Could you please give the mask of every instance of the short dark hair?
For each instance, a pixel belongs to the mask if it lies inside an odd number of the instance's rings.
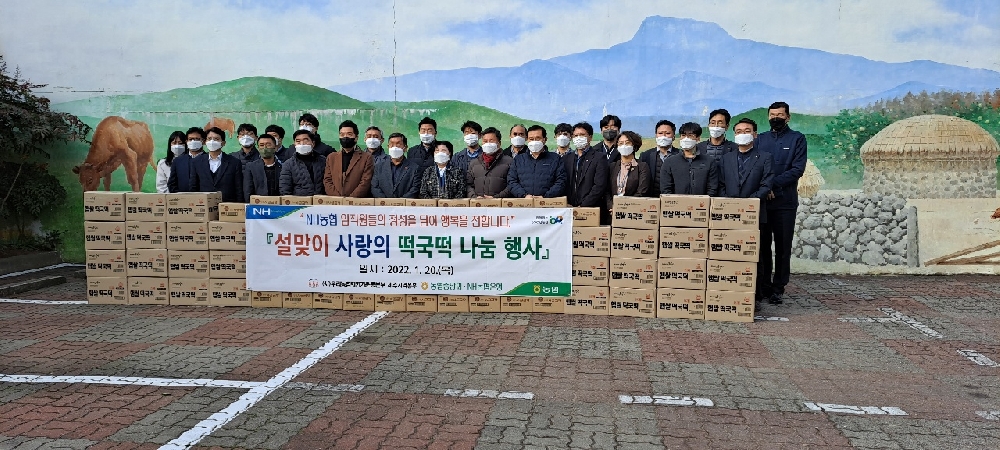
[[[295,140],[294,139],[301,135],[308,135],[308,136],[314,143],[318,142],[315,134],[306,130],[298,130],[293,133],[293,141]]]
[[[657,122],[654,128],[654,134],[660,126],[666,125],[670,127],[672,132],[675,132],[677,128],[675,124],[669,120],[664,119]]]
[[[168,150],[165,159],[165,163],[170,166],[175,156],[171,148],[173,140],[179,138],[183,144],[186,142],[186,134],[179,130],[172,132],[169,137],[167,146]]]
[[[215,133],[220,136],[223,142],[227,141],[226,140],[226,133],[221,128],[217,127],[211,127],[205,132],[205,136],[207,138],[208,133]]]
[[[642,145],[642,137],[638,134],[632,131],[623,131],[620,135],[625,137],[629,140],[633,147],[635,154],[638,153]]]
[[[384,135],[384,134],[381,129],[376,126],[372,125],[374,126],[370,126],[365,130],[366,132],[374,130],[379,132],[379,135]]]
[[[510,133],[512,133],[514,128],[521,127],[527,129],[524,124],[516,124],[512,126],[510,130]]]
[[[203,141],[206,138],[207,134],[205,130],[199,127],[191,127],[186,131],[185,136],[195,133],[199,134]]]
[[[318,121],[317,117],[310,113],[303,113],[299,118],[298,123],[305,121],[318,129],[319,125],[319,121]]]
[[[276,145],[277,143],[273,136],[269,134],[265,133],[266,134],[259,135],[257,139],[258,142],[263,139],[267,139],[272,141],[272,143]]]
[[[604,128],[606,126],[611,125],[612,121],[617,127],[621,128],[622,124],[621,120],[618,116],[609,114],[604,116],[600,121],[600,128]]]
[[[789,106],[786,102],[780,101],[771,104],[768,108],[768,110],[775,109],[783,108],[785,110],[786,114],[790,114],[790,110]]]
[[[749,118],[745,117],[740,119],[733,125],[735,126],[743,123],[750,124],[751,126],[753,131],[756,132],[758,128],[757,123],[753,120]]]
[[[437,145],[445,145],[449,152],[449,154],[453,155],[454,148],[453,144],[449,141],[437,141],[435,144],[435,151]]]
[[[338,131],[343,128],[348,127],[352,129],[356,136],[359,132],[359,129],[356,123],[350,120],[346,120],[342,122],[341,122],[339,126],[338,127]]]
[[[428,124],[434,127],[435,131],[437,130],[437,122],[433,119],[429,117],[425,116],[418,124],[418,129],[419,131],[419,127],[423,125]]]
[[[489,134],[492,134],[496,137],[498,141],[502,140],[502,137],[499,130],[494,127],[491,126],[482,131],[481,136],[482,137],[484,137]]]
[[[554,135],[558,135],[563,132],[567,132],[571,134],[572,134],[573,128],[570,124],[566,123],[561,123],[557,125],[556,126],[554,130]]]
[[[724,109],[717,109],[709,112],[709,120],[716,115],[723,115],[726,121],[727,127],[730,122],[732,117],[728,110]]]
[[[244,131],[249,131],[253,133],[254,135],[258,135],[258,131],[256,127],[253,125],[248,123],[244,123],[239,125],[236,131],[237,135],[241,132]]]
[[[404,147],[408,145],[406,136],[404,134],[397,132],[390,134],[387,140],[387,141],[396,138],[401,138],[401,139],[403,143]]]
[[[682,124],[679,130],[678,134],[682,135],[692,133],[690,134],[694,134],[700,138],[702,134],[702,127],[698,123],[692,122],[687,122]]]
[[[573,130],[580,128],[580,129],[584,129],[587,133],[588,135],[593,136],[594,132],[594,130],[592,126],[587,122],[580,122],[574,125],[573,126]]]
[[[283,139],[285,135],[285,129],[279,125],[273,124],[265,127],[265,133],[269,133],[274,132],[278,135],[279,139]]]
[[[477,134],[481,134],[483,130],[482,126],[476,122],[470,120],[464,122],[461,126],[459,130],[463,132],[467,128],[472,128]]]
[[[526,129],[529,133],[533,131],[541,131],[542,133],[543,138],[547,138],[547,132],[545,128],[539,125],[536,124]]]

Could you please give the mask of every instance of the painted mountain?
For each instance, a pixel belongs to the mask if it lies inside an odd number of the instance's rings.
[[[439,71],[423,71],[396,77],[371,80],[330,87],[336,91],[363,101],[393,100],[404,101],[447,99],[471,102],[520,116],[537,117],[550,122],[599,118],[605,109],[622,117],[659,116],[684,117],[703,116],[711,109],[724,106],[735,112],[766,105],[780,99],[793,105],[793,111],[827,114],[878,99],[892,97],[907,89],[975,91],[1000,88],[1000,73],[926,61],[887,63],[860,57],[734,38],[716,24],[685,19],[654,16],[645,19],[632,39],[606,49],[595,49],[545,60],[532,60],[518,67],[494,68],[469,68]]]

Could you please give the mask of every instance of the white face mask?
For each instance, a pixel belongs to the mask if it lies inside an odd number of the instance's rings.
[[[175,144],[170,147],[171,151],[175,156],[179,156],[180,155],[185,151],[186,147],[185,145],[181,144]]]
[[[681,139],[680,144],[681,148],[687,150],[691,149],[695,147],[698,141],[695,139],[688,138],[685,138]]]
[[[248,135],[240,136],[238,140],[242,147],[248,147],[252,146],[255,141],[255,140],[252,136]]]
[[[389,147],[388,152],[389,156],[393,159],[397,159],[401,158],[404,154],[404,149],[397,147]]]
[[[577,136],[572,139],[573,144],[576,149],[583,150],[588,146],[590,142],[588,138],[581,136]]]
[[[656,138],[656,142],[657,146],[662,147],[669,147],[672,145],[673,139],[672,137],[662,136],[657,136]]]
[[[381,140],[377,138],[371,137],[373,138],[368,138],[365,140],[365,144],[367,148],[371,149],[375,149],[381,146]]]
[[[313,126],[309,125],[303,125],[298,129],[308,131],[311,133],[315,133],[315,129]]]
[[[734,141],[737,145],[744,146],[749,145],[753,140],[753,135],[749,133],[742,134],[736,134],[734,137]]]
[[[560,135],[556,137],[556,143],[558,147],[566,147],[569,145],[571,140],[569,136],[564,135]]]
[[[709,132],[711,137],[714,138],[718,138],[724,135],[726,131],[726,129],[721,127],[709,127]]]
[[[435,139],[435,136],[432,134],[426,133],[428,134],[419,134],[420,140],[423,144],[428,144],[432,143]]]
[[[511,145],[516,147],[520,147],[525,145],[526,139],[523,137],[519,136],[515,136],[511,138]]]
[[[203,145],[202,141],[198,140],[187,141],[187,147],[189,150],[196,151],[201,150],[201,149]]]
[[[617,148],[619,152],[622,156],[628,156],[633,154],[634,150],[632,146],[631,145],[628,145],[624,146],[618,146]]]
[[[450,155],[447,153],[435,152],[434,156],[434,160],[436,164],[444,164],[450,161]]]
[[[528,148],[531,153],[539,153],[542,149],[544,145],[543,142],[539,141],[532,141],[527,144]]]
[[[207,141],[206,146],[207,147],[209,151],[217,151],[221,149],[223,145],[222,142],[214,140],[211,140]]]
[[[301,145],[296,145],[295,147],[296,153],[300,154],[301,155],[306,155],[312,152],[313,150],[313,146],[308,144],[303,144]]]
[[[480,137],[476,134],[466,134],[464,137],[464,142],[469,146],[471,146],[477,143]]]
[[[482,146],[483,152],[487,154],[493,154],[498,151],[499,145],[496,143],[483,143]]]

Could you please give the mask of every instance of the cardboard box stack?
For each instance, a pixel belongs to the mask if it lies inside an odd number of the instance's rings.
[[[709,247],[706,282],[707,287],[705,318],[709,320],[752,322],[754,318],[754,308],[757,268],[760,248],[759,219],[760,200],[755,198],[749,199],[723,198],[718,197],[711,200],[709,223]]]
[[[659,198],[660,208],[657,285],[656,308],[656,316],[662,318],[705,319],[706,270],[708,254],[708,233],[710,200],[710,196],[670,195],[663,195]]]
[[[634,197],[614,197],[613,204],[611,234],[611,252],[609,264],[609,315],[615,315],[637,317],[655,317],[656,310],[655,305],[657,281],[657,259],[660,200],[656,198]]]
[[[609,315],[609,273],[611,258],[612,227],[599,225],[600,209],[596,208],[574,208],[573,214],[572,285],[570,296],[564,299],[562,312],[566,314]],[[514,298],[505,298],[504,306]]]

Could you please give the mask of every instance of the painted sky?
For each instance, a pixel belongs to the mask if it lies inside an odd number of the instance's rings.
[[[644,18],[655,14],[717,23],[736,38],[856,55],[887,62],[925,60],[1000,71],[1000,2],[993,0],[819,0],[790,2],[786,0],[713,0],[694,3],[688,0],[552,1],[480,0],[471,4],[463,1],[349,0],[173,0],[169,2],[117,0],[7,0],[0,2],[0,51],[11,66],[18,66],[31,81],[49,84],[48,94],[55,102],[106,94],[147,92],[202,85],[247,76],[273,76],[326,86],[433,69],[516,66],[533,59],[545,59],[595,48],[606,48],[631,38]],[[668,53],[662,61],[650,61],[651,69],[670,62]]]

